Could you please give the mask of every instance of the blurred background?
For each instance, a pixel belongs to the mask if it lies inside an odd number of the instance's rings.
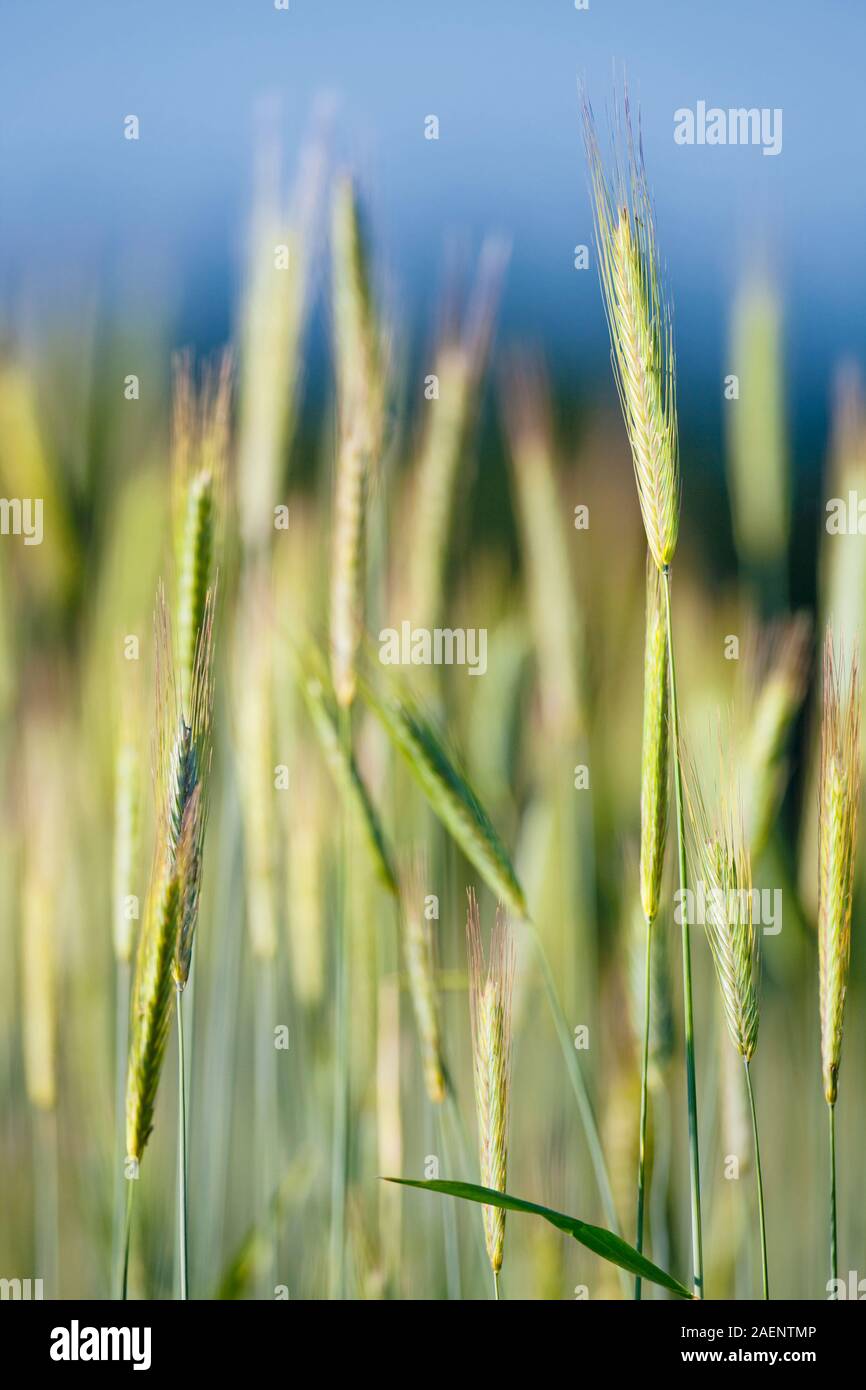
[[[337,831],[335,783],[290,661],[291,642],[310,632],[326,651],[337,427],[333,207],[341,171],[354,179],[382,339],[383,449],[367,508],[367,633],[407,618],[489,630],[488,675],[441,669],[417,684],[511,853],[556,977],[569,1030],[587,1024],[591,1047],[578,1055],[598,1119],[618,1221],[632,1240],[640,1012],[634,981],[645,547],[599,293],[578,101],[582,79],[602,125],[625,73],[640,121],[677,346],[683,509],[677,576],[677,649],[685,722],[699,750],[720,710],[733,710],[743,773],[770,806],[755,857],[755,882],[784,892],[784,930],[766,943],[756,1087],[764,1132],[771,1272],[776,1296],[824,1297],[826,1155],[817,1030],[814,641],[828,620],[856,640],[866,604],[864,537],[826,535],[824,502],[866,484],[861,373],[866,355],[866,217],[859,82],[866,18],[846,3],[730,3],[721,14],[682,3],[435,4],[199,0],[66,4],[6,7],[0,92],[0,488],[4,497],[44,499],[44,544],[0,536],[0,857],[0,1277],[44,1277],[46,1296],[106,1297],[117,1252],[118,1131],[128,980],[117,928],[118,886],[145,899],[154,833],[149,778],[153,707],[152,615],[158,578],[174,587],[173,354],[189,349],[194,373],[231,345],[233,393],[213,789],[193,998],[190,1182],[193,1297],[488,1297],[478,1211],[380,1187],[381,1171],[477,1178],[464,934],[466,884],[483,885],[429,812],[373,719],[357,710],[357,761],[401,870],[417,859],[441,905],[432,978],[451,1089],[444,1108],[426,1089],[406,924],[353,844],[347,1190],[342,1221],[334,1213],[337,925],[347,895],[346,847]],[[510,1191],[606,1225],[589,1148],[529,948],[517,971]],[[709,1296],[747,1296],[758,1286],[749,1141],[704,941],[694,934]],[[649,1251],[684,1278],[688,1204],[676,936],[668,919],[669,968],[657,987]],[[174,1289],[174,1060],[170,1050],[142,1182],[132,1279],[136,1296],[171,1297]],[[839,1108],[840,1266],[857,1270],[866,1236],[857,1165],[864,1141],[864,966],[856,918]],[[566,1239],[515,1215],[506,1229],[505,1297],[618,1297],[618,1277]],[[697,105],[782,108],[783,150],[676,145],[673,112]],[[787,700],[767,748],[760,718],[782,672]],[[289,1029],[286,1054],[262,1047],[263,1026]],[[264,894],[274,931],[262,933],[249,906]],[[250,619],[249,554],[265,587]],[[270,513],[285,502],[292,518],[283,546]],[[273,246],[290,247],[288,273],[274,280]],[[269,790],[276,765],[289,769],[286,794]],[[741,1158],[742,1182],[725,1180],[727,1155]],[[429,373],[445,385],[439,402],[424,397]],[[740,637],[742,661],[725,659],[729,635]],[[492,923],[495,895],[482,891],[482,921]],[[575,790],[574,767],[586,764],[590,788]]]

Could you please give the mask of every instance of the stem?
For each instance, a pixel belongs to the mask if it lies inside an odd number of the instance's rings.
[[[549,1005],[579,1109],[607,1225],[616,1235],[620,1233],[609,1177],[592,1104],[577,1057],[572,1036],[559,1001],[553,976],[538,931],[532,923],[526,923],[531,933],[540,965]],[[620,1270],[620,1280],[625,1294],[629,1288],[628,1276]]]
[[[756,1111],[750,1069],[749,1060],[744,1058],[745,1075],[751,1114],[755,1152],[758,1202],[761,1242],[763,1296],[765,1300],[769,1299],[767,1254],[764,1203],[762,1172]]]
[[[457,1170],[465,1173],[471,1171],[472,1161],[469,1156],[470,1148],[453,1084],[449,1076],[446,1083],[446,1096],[443,1105],[443,1121],[447,1115],[457,1153]],[[469,1223],[472,1233],[472,1242],[478,1264],[478,1272],[483,1273],[489,1264],[484,1233],[483,1224],[473,1221]]]
[[[645,1201],[645,1168],[648,1098],[648,1077],[651,1009],[651,971],[652,921],[648,919],[646,938],[644,1000],[644,1028],[641,1076],[640,1122],[636,1230],[636,1249],[640,1254],[643,1250],[644,1209]],[[634,1300],[641,1301],[641,1279],[638,1275],[635,1280]]]
[[[276,1015],[274,960],[259,957],[256,961],[258,1013],[255,1046],[255,1130],[258,1155],[257,1173],[258,1181],[257,1206],[263,1249],[257,1276],[257,1297],[273,1298],[276,1275],[278,1248],[278,1225],[273,1201],[276,1184],[274,1173],[274,1156],[278,1149],[278,1094],[273,1030]]]
[[[662,1080],[660,1084],[654,1085],[650,1097],[653,1113],[653,1135],[652,1178],[650,1193],[650,1225],[653,1235],[653,1246],[655,1262],[664,1268],[668,1268],[671,1255],[670,1233],[668,1227],[668,1211],[670,1191],[671,1148],[671,1107],[666,1081]]]
[[[443,1207],[443,1227],[447,1292],[449,1300],[462,1301],[459,1250],[456,1210],[456,1202],[444,1202]],[[450,1175],[453,1170],[441,1107],[436,1106],[434,1116],[437,1135],[437,1143],[441,1150],[446,1172]]]
[[[179,1273],[179,1297],[182,1302],[188,1300],[188,1239],[187,1184],[186,1119],[186,1095],[184,1038],[182,1001],[183,991],[182,985],[176,984],[176,999],[178,1034],[178,1251]]]
[[[686,906],[687,874],[683,793],[676,677],[671,614],[671,578],[669,566],[663,570],[667,630],[671,733],[673,746],[675,793],[677,818],[683,974],[683,994],[690,1166],[693,1279],[695,1297],[702,1298],[704,1293],[700,1193],[700,1175],[692,991],[689,924]]]
[[[228,849],[219,855],[212,924],[214,972],[202,997],[206,1004],[204,1045],[198,1055],[203,1065],[201,1113],[209,1116],[207,1162],[197,1169],[195,1190],[190,1194],[197,1234],[192,1254],[191,1281],[199,1288],[212,1286],[213,1272],[220,1264],[228,1200],[229,1139],[234,1127],[235,1092],[226,1085],[237,1046],[242,949],[245,935],[236,926],[244,911],[240,890],[243,882],[242,839],[239,801],[234,797],[226,797],[220,810],[217,842]]]
[[[830,1204],[829,1208],[830,1224],[830,1282],[835,1282],[837,1278],[838,1265],[837,1252],[837,1214],[836,1191],[836,1146],[835,1123],[835,1103],[828,1104],[829,1125],[830,1185]]]
[[[338,920],[337,969],[335,998],[336,1020],[335,1038],[336,1070],[331,1186],[332,1203],[330,1256],[331,1297],[345,1299],[345,1223],[349,1168],[349,1119],[350,1097],[349,1059],[350,1047],[348,1010],[350,959],[350,908],[349,869],[351,828],[347,811],[343,818],[343,855],[342,900]],[[340,735],[350,759],[352,746],[351,709],[340,709]]]
[[[128,1037],[130,966],[128,961],[118,961],[115,974],[116,994],[115,1039],[115,1183],[113,1229],[113,1281],[114,1297],[119,1299],[122,1280],[123,1240],[125,1196],[124,1192],[125,1116],[126,1076],[128,1058]]]
[[[38,1270],[49,1298],[58,1298],[59,1244],[59,1194],[57,1109],[53,1108],[36,1110],[34,1118],[35,1236]]]
[[[120,1298],[125,1302],[128,1297],[128,1276],[131,1236],[133,1202],[135,1179],[127,1179],[127,1186],[125,1220],[125,1226]]]
[[[499,1272],[494,1270],[493,1272],[494,1292],[495,1301],[499,1301],[500,1297]]]

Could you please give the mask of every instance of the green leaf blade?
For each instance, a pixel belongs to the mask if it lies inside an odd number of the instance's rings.
[[[407,1186],[441,1193],[484,1205],[494,1205],[506,1210],[539,1216],[558,1229],[569,1235],[589,1250],[630,1273],[657,1284],[680,1297],[691,1300],[693,1296],[689,1289],[644,1256],[620,1237],[603,1228],[594,1226],[549,1208],[472,1183],[443,1180],[414,1180],[398,1178],[387,1178],[384,1180]]]

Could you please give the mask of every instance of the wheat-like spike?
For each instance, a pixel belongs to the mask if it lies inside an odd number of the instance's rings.
[[[734,1045],[747,1062],[751,1060],[757,1044],[759,1021],[759,983],[760,969],[759,936],[754,923],[751,865],[738,798],[730,789],[730,772],[725,772],[720,749],[721,771],[714,810],[708,814],[693,767],[689,780],[688,798],[697,861],[701,869],[707,904],[705,928],[718,979],[726,1022]]]
[[[302,339],[310,298],[315,227],[325,172],[324,131],[316,131],[302,151],[297,180],[291,199],[281,197],[280,150],[272,131],[264,131],[257,154],[254,201],[248,239],[246,277],[241,310],[239,368],[238,485],[237,496],[241,537],[247,556],[265,551],[274,533],[274,507],[280,499],[281,470],[297,424],[298,390],[302,374]]]
[[[391,692],[381,697],[363,682],[362,694],[401,753],[434,812],[494,892],[518,918],[527,918],[527,909],[523,892],[510,859],[491,821],[466,777],[458,768],[432,724],[416,704]]]
[[[368,251],[362,231],[357,200],[350,179],[341,178],[335,194],[332,225],[334,334],[338,393],[338,446],[334,502],[330,619],[332,681],[339,706],[346,709],[353,703],[356,687],[355,664],[363,626],[363,549],[366,494],[369,471],[378,460],[382,441],[384,414],[385,366],[379,329],[374,312]]]
[[[186,805],[175,859],[179,890],[178,923],[172,974],[176,985],[183,990],[188,981],[191,965],[193,944],[198,918],[202,865],[202,848],[204,829],[205,805],[202,786],[199,782],[193,790]]]
[[[747,384],[735,409],[726,413],[729,424],[726,458],[732,509],[733,534],[742,565],[754,576],[773,577],[773,571],[785,566],[790,532],[791,498],[791,474],[785,420],[785,372],[781,304],[771,278],[750,276],[738,289],[733,307],[730,355],[740,381]]]
[[[213,625],[214,591],[208,593],[196,654],[187,712],[182,709],[177,684],[169,618],[164,591],[160,585],[155,616],[156,662],[156,727],[154,749],[154,777],[157,821],[154,860],[144,924],[139,940],[131,1001],[131,1020],[127,1091],[127,1153],[139,1161],[152,1128],[154,1108],[170,1020],[173,986],[183,989],[188,979],[197,918],[211,751]]]
[[[178,569],[177,604],[178,651],[182,707],[186,708],[190,700],[197,649],[204,620],[208,590],[213,586],[219,555],[229,431],[231,371],[229,354],[224,354],[216,371],[205,371],[200,392],[195,392],[191,361],[186,353],[176,360],[175,373],[172,470],[175,499],[177,564]]]
[[[673,560],[678,537],[680,496],[674,353],[670,311],[662,296],[659,258],[655,240],[653,207],[648,188],[639,133],[636,141],[626,94],[623,127],[616,132],[621,151],[612,183],[606,177],[592,110],[585,96],[583,102],[584,134],[591,179],[599,270],[610,334],[613,365],[632,455],[641,511],[650,551],[659,570],[665,570]]]
[[[855,650],[850,656],[847,681],[844,672],[844,654],[834,657],[832,632],[828,630],[824,646],[819,807],[819,965],[821,1044],[824,1091],[828,1105],[835,1105],[842,1043],[844,1007],[848,979],[854,871],[861,778],[860,746],[861,690],[858,655]]]
[[[208,589],[193,669],[188,718],[182,715],[173,751],[180,746],[181,756],[172,758],[177,779],[169,789],[170,816],[175,816],[180,808],[177,836],[169,834],[169,853],[174,852],[178,866],[182,912],[179,921],[173,973],[175,982],[181,990],[186,985],[190,970],[194,936],[197,924],[203,848],[209,801],[208,795],[212,754],[213,676],[213,627],[216,590]]]
[[[515,961],[515,948],[507,922],[500,906],[492,936],[488,961],[485,965],[477,898],[470,888],[468,896],[467,931],[470,977],[470,1002],[473,1045],[473,1066],[478,1126],[481,1185],[499,1191],[506,1191],[510,1076],[512,995]],[[494,1275],[498,1275],[503,1261],[505,1218],[504,1209],[484,1206],[483,1211],[486,1249]]]
[[[666,840],[669,793],[668,726],[668,672],[667,631],[661,577],[655,564],[647,564],[643,724],[641,771],[641,819],[640,882],[641,900],[646,922],[652,925],[658,913]]]
[[[585,641],[584,616],[576,596],[557,469],[549,390],[541,364],[530,359],[519,359],[507,375],[503,395],[503,408],[508,432],[533,635],[537,651],[538,677],[543,729],[555,746],[586,733],[587,722],[584,691]]]
[[[362,228],[357,196],[350,177],[343,176],[338,180],[334,197],[332,226],[334,334],[339,411],[343,423],[358,435],[361,451],[374,461],[378,459],[384,424],[386,369],[386,346],[374,305],[369,248]]]
[[[439,1105],[446,1096],[446,1070],[443,1058],[438,993],[436,984],[434,951],[430,924],[424,913],[424,871],[422,861],[415,859],[407,875],[402,902],[402,936],[404,957],[421,1050],[425,1085],[430,1101]]]
[[[331,667],[334,688],[339,706],[347,709],[354,700],[356,689],[356,660],[363,628],[363,529],[368,458],[360,433],[356,431],[342,435],[338,455],[334,507],[330,619]]]
[[[153,1115],[169,1029],[174,992],[172,977],[172,965],[177,937],[180,907],[180,885],[177,873],[163,860],[156,863],[138,947],[136,969],[131,998],[131,1021],[126,1104],[126,1145],[128,1157],[140,1161],[153,1127]]]
[[[332,681],[339,706],[346,709],[352,705],[356,688],[355,662],[363,628],[363,582],[364,522],[367,484],[371,469],[379,463],[383,441],[387,372],[384,342],[374,310],[368,249],[362,231],[357,200],[351,181],[344,177],[338,183],[334,201],[332,232],[334,333],[338,392],[338,447],[334,505],[330,620]]]
[[[766,845],[783,792],[786,775],[785,744],[806,693],[811,639],[811,618],[804,612],[770,625],[760,634],[747,664],[752,671],[747,698],[749,717],[741,741],[744,746],[741,776],[744,787],[744,805],[747,809],[747,841],[752,859],[756,860]]]
[[[453,326],[443,337],[437,349],[434,368],[438,383],[438,396],[424,404],[427,421],[412,483],[411,508],[411,541],[406,559],[408,617],[418,626],[436,626],[446,590],[449,552],[456,498],[477,411],[509,249],[501,240],[490,239],[482,246],[474,290],[462,324]]]

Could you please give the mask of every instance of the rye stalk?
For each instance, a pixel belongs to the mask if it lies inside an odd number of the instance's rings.
[[[678,704],[671,614],[671,568],[679,532],[680,494],[674,352],[670,312],[663,295],[652,202],[647,181],[640,138],[635,137],[627,94],[623,103],[623,117],[616,132],[619,149],[612,182],[606,174],[591,108],[584,98],[583,123],[592,194],[601,285],[610,334],[613,366],[631,451],[640,508],[650,554],[663,581],[665,609],[670,716],[678,839],[680,903],[686,904],[687,869]],[[684,911],[682,915],[683,991],[690,1163],[693,1282],[696,1297],[703,1297],[703,1263],[700,1200],[700,1180],[689,925]]]

